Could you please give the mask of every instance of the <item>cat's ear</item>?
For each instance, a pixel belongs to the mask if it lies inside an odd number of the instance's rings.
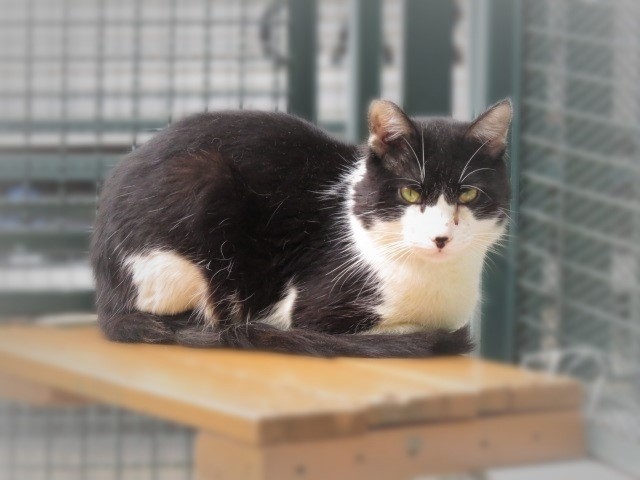
[[[369,136],[368,143],[370,147],[377,155],[382,156],[386,154],[390,149],[399,145],[403,137],[407,137],[414,132],[415,128],[409,118],[402,110],[402,109],[392,102],[384,100],[374,100],[370,105],[368,118],[369,130]]]
[[[470,125],[465,134],[467,138],[472,138],[483,143],[487,152],[495,156],[501,155],[506,149],[508,135],[513,113],[512,103],[509,99],[505,99],[490,107],[475,120]]]

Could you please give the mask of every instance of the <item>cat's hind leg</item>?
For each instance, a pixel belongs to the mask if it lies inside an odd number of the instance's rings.
[[[196,311],[201,319],[210,324],[216,323],[214,311],[210,301],[209,284],[198,265],[176,252],[170,250],[156,249],[144,253],[132,255],[125,259],[124,263],[131,275],[131,283],[134,288],[135,294],[134,306],[137,310],[157,315],[176,315],[188,311]]]
[[[98,314],[100,326],[110,340],[124,342],[167,343],[176,343],[176,332],[189,327],[205,327],[214,328],[218,323],[210,293],[209,284],[198,264],[174,251],[166,249],[153,249],[127,256],[118,270],[118,277],[98,277]]]

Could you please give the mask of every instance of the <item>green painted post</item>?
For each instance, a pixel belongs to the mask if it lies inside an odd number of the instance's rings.
[[[473,103],[477,113],[486,106],[502,98],[511,97],[515,106],[510,145],[510,157],[512,196],[510,217],[509,240],[499,255],[493,255],[489,264],[493,264],[493,268],[488,268],[483,279],[484,296],[481,331],[481,354],[485,357],[503,360],[513,360],[514,354],[516,298],[516,285],[517,235],[519,184],[519,144],[518,140],[519,122],[520,66],[522,19],[522,0],[482,0],[473,4],[474,44],[477,49],[473,57],[476,62],[473,68]]]
[[[454,57],[453,34],[455,7],[453,0],[405,0],[404,43],[403,105],[406,112],[411,115],[450,115],[452,108],[452,66]]]
[[[315,122],[317,117],[316,102],[316,67],[317,9],[316,0],[289,0],[288,50],[289,54],[288,77],[288,111],[305,119]]]
[[[352,141],[361,142],[367,135],[367,114],[369,103],[380,96],[382,47],[381,35],[382,31],[381,14],[381,0],[350,0],[349,40],[348,53],[350,61],[349,116],[347,127],[347,138]]]

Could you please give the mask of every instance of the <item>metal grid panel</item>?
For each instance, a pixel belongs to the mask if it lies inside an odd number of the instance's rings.
[[[194,433],[190,430],[117,409],[98,406],[75,408],[30,408],[16,404],[0,403],[0,480],[110,480],[114,479],[159,480],[190,480],[192,476],[192,456]]]
[[[213,0],[0,0],[0,75],[3,84],[0,93],[0,294],[28,297],[24,292],[92,292],[92,279],[86,264],[87,239],[95,207],[96,185],[131,145],[145,140],[151,131],[182,115],[208,109],[237,108],[286,109],[286,30],[288,9],[283,1],[247,0],[232,2]],[[51,311],[54,307],[49,303],[39,307]]]
[[[318,77],[318,120],[324,127],[335,133],[344,135],[349,114],[349,64],[352,55],[349,50],[350,18],[349,2],[342,0],[319,0],[318,5],[318,40],[319,44],[318,61],[319,68]],[[403,14],[404,6],[402,0],[383,0],[381,4],[382,12],[382,42],[381,97],[400,103],[401,99],[403,37],[404,33]]]
[[[518,249],[518,277],[517,347],[521,356],[560,349],[572,366],[571,371],[591,384],[594,402],[591,414],[594,424],[636,444],[640,439],[640,249],[640,5],[633,0],[540,0],[524,3],[524,42],[521,114],[521,186]]]
[[[0,315],[24,310],[47,311],[91,308],[92,279],[86,261],[87,241],[100,181],[123,154],[174,118],[207,109],[237,108],[286,109],[286,2],[265,0],[63,0],[0,0],[0,75],[2,86],[0,90]],[[117,409],[97,406],[78,408],[36,408],[0,402],[0,480],[77,479],[191,479],[193,431]]]

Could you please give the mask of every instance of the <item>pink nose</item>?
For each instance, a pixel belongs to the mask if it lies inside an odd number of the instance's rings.
[[[442,236],[441,237],[437,237],[433,240],[436,245],[439,249],[443,249],[448,242],[450,241],[450,237]]]

